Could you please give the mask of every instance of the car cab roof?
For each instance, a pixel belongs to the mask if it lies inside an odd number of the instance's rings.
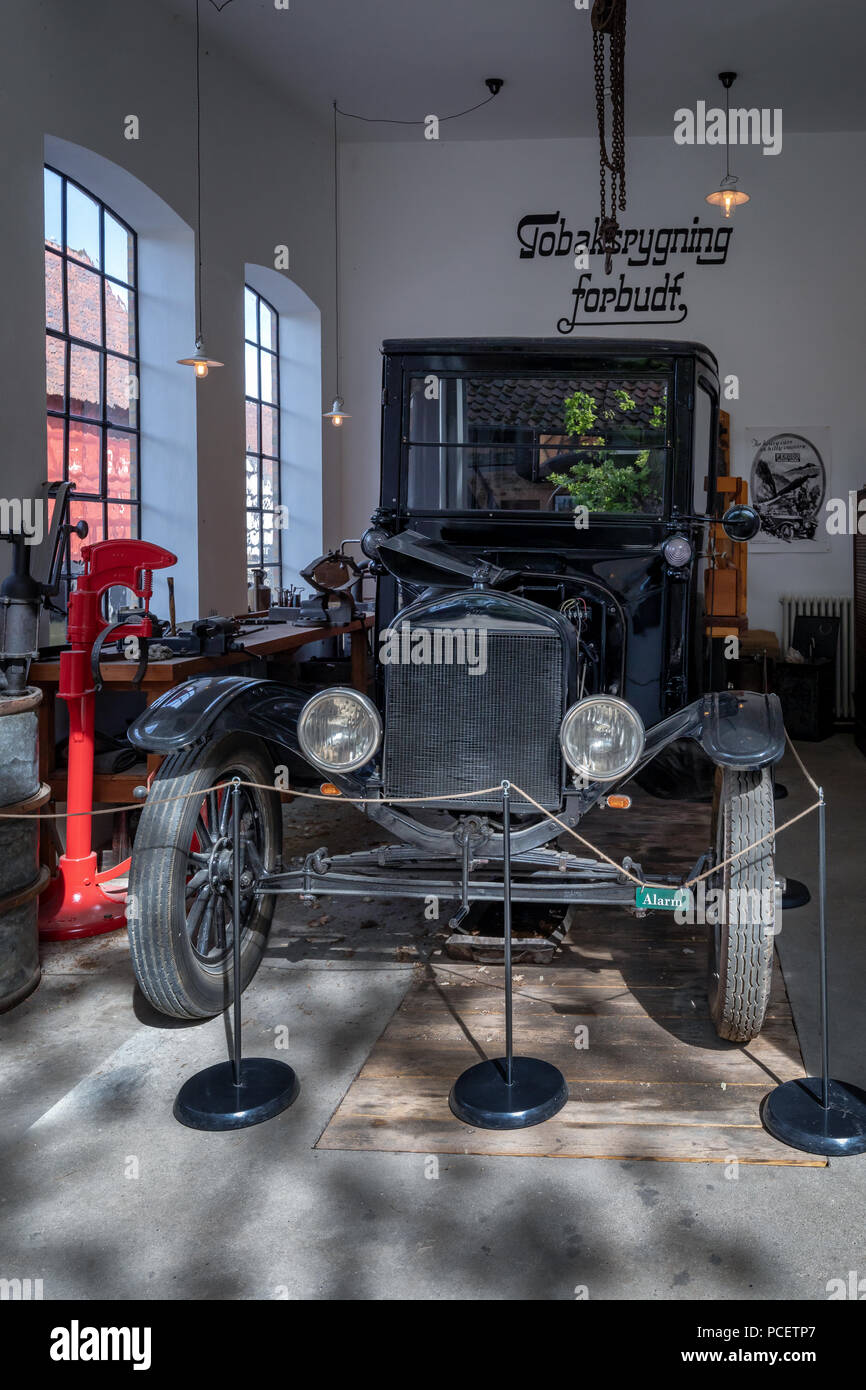
[[[558,338],[422,338],[388,339],[383,342],[382,352],[386,354],[408,354],[450,356],[494,355],[517,355],[572,358],[623,358],[698,357],[703,359],[714,372],[718,372],[718,362],[711,350],[701,343],[681,340],[610,338],[586,338],[573,340]]]

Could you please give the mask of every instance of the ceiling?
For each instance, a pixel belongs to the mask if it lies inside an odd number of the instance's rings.
[[[448,139],[550,138],[592,134],[595,128],[590,17],[571,0],[291,0],[289,9],[276,10],[274,0],[201,0],[203,42],[223,49],[303,108],[329,119],[334,98],[343,110],[404,121],[465,110],[488,95],[483,78],[496,75],[506,80],[501,94],[488,106],[446,126]],[[866,129],[862,56],[866,48],[866,9],[855,0],[629,0],[626,126],[630,135],[672,133],[674,109],[702,98],[715,103],[723,94],[716,74],[727,67],[740,72],[732,104],[782,108],[785,130],[818,131]],[[341,121],[342,139],[415,139],[410,127]],[[163,9],[179,17],[193,17],[195,0],[158,0]]]

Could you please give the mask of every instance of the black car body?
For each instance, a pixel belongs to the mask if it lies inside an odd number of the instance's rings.
[[[275,683],[227,676],[198,678],[157,701],[130,731],[136,747],[188,757],[190,749],[245,737],[277,764],[321,774],[399,841],[381,849],[333,856],[321,850],[295,871],[259,864],[249,900],[259,903],[279,892],[384,894],[471,900],[502,897],[502,784],[506,782],[512,813],[512,895],[520,901],[617,903],[634,908],[639,867],[623,856],[629,872],[586,854],[576,842],[551,844],[601,799],[648,769],[661,752],[690,739],[723,774],[736,825],[736,795],[766,802],[767,768],[782,755],[784,736],[776,697],[718,689],[702,611],[709,516],[720,516],[716,489],[719,389],[716,359],[701,344],[600,340],[399,340],[384,343],[381,497],[362,545],[377,578],[375,690],[370,698],[345,689],[308,697]],[[714,961],[725,958],[728,919],[716,936]],[[721,858],[719,841],[687,875]],[[765,844],[758,875],[766,888],[768,868]]]

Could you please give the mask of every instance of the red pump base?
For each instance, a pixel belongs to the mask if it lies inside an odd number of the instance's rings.
[[[119,886],[117,896],[111,896],[102,886],[129,873],[129,860],[99,873],[91,836],[93,799],[95,686],[91,666],[91,651],[101,631],[109,626],[100,609],[103,593],[115,586],[128,589],[145,602],[141,610],[130,610],[130,621],[112,628],[113,641],[128,637],[150,638],[153,626],[146,604],[152,594],[152,570],[176,564],[176,556],[162,548],[140,540],[103,541],[80,549],[85,571],[76,577],[75,587],[69,597],[68,626],[69,647],[61,653],[58,696],[67,703],[69,714],[69,739],[66,853],[60,857],[57,875],[40,899],[39,932],[44,940],[68,940],[102,934],[125,926],[125,894]]]
[[[101,873],[97,871],[97,855],[93,853],[82,859],[60,858],[57,875],[40,899],[39,932],[42,940],[66,940],[94,936],[122,928],[126,925],[125,900],[108,896],[102,889],[101,884],[128,871],[129,861]]]

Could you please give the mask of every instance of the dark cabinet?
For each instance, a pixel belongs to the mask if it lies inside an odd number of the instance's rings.
[[[854,616],[855,648],[855,740],[860,751],[866,755],[866,536],[858,531],[854,537]],[[862,504],[866,496],[866,487],[858,493],[858,519],[861,514]]]

